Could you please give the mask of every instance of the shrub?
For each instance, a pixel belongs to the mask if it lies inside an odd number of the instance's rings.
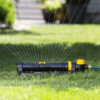
[[[15,17],[15,9],[12,3],[8,0],[0,0],[0,22],[5,23],[7,25],[12,25],[14,23]]]
[[[65,17],[64,15],[65,15],[66,12],[65,10],[66,10],[65,3],[66,3],[65,0],[45,0],[43,1],[43,5],[40,6],[40,8],[42,8],[43,9],[43,15],[44,15],[44,18],[46,20],[46,22],[50,22],[51,23],[55,22],[56,20],[59,20],[61,22],[60,19],[62,20],[62,19],[65,19],[61,17]],[[66,18],[65,18],[66,19]],[[64,22],[64,21],[63,22]]]
[[[40,7],[42,7],[42,9],[46,9],[51,12],[55,12],[54,11],[61,8],[62,6],[61,0],[44,0],[44,4]]]

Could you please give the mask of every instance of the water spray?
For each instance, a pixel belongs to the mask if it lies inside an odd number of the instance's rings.
[[[17,66],[18,73],[21,75],[22,74],[29,74],[33,73],[33,74],[37,73],[41,73],[48,72],[49,73],[50,72],[54,72],[63,73],[61,72],[65,73],[69,73],[67,72],[71,73],[83,71],[87,69],[96,69],[100,70],[100,67],[95,66],[91,66],[85,63],[86,62],[82,59],[79,59],[75,62],[77,63],[74,63],[70,61],[69,61],[66,63],[48,63],[44,62],[34,63],[19,63]]]

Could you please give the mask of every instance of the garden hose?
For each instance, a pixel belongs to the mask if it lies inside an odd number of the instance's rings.
[[[100,67],[94,66],[88,66],[92,69],[96,69],[100,70]]]
[[[24,74],[28,73],[27,74],[33,73],[37,73],[52,72],[57,72],[62,73],[60,72],[68,73],[68,72],[72,73],[80,71],[84,71],[86,69],[100,69],[100,67],[92,66],[90,66],[84,63],[86,62],[82,59],[79,59],[75,62],[77,63],[71,63],[73,62],[69,61],[66,63],[48,63],[44,62],[34,63],[20,63],[17,65],[17,69],[19,74]]]

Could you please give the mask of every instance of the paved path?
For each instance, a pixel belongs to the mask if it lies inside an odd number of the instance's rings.
[[[30,26],[37,25],[45,24],[45,23],[41,9],[39,8],[39,4],[34,1],[36,0],[17,0],[16,7],[16,17],[17,17],[15,22],[14,29],[20,30],[25,29],[29,29],[32,27]]]

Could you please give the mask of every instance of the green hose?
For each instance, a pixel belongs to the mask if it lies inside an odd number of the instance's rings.
[[[95,66],[91,66],[91,69],[99,69],[100,71],[100,67]]]

